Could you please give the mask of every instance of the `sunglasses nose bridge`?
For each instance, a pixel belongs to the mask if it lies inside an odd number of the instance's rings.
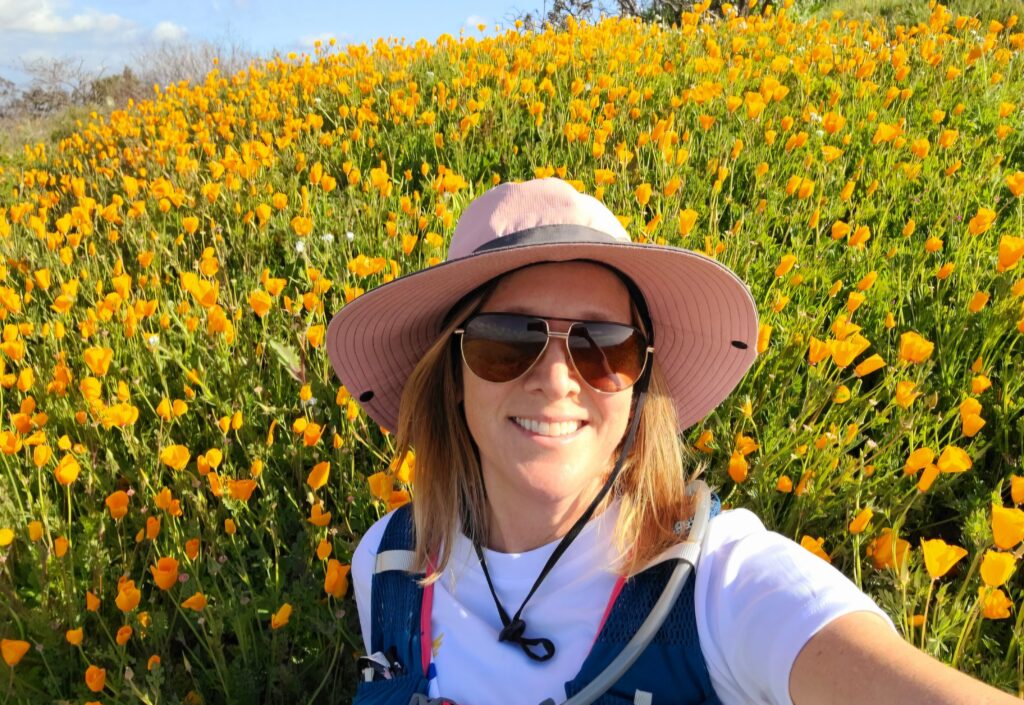
[[[547,330],[547,338],[544,347],[525,374],[530,375],[538,374],[541,370],[547,379],[546,384],[551,384],[552,380],[557,384],[561,384],[564,374],[564,379],[571,382],[581,389],[584,383],[570,351],[568,339],[571,335],[568,331],[564,332],[554,331],[548,325]],[[549,361],[548,357],[552,350],[561,351],[554,353],[559,356],[558,362],[565,366],[564,372],[547,369],[542,369],[547,365],[554,365],[557,361]],[[552,341],[552,338],[561,339],[561,345],[556,341]],[[557,378],[552,378],[551,374],[557,374]]]

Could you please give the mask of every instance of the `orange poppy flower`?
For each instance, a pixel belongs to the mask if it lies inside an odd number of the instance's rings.
[[[248,502],[253,492],[257,485],[256,481],[252,479],[244,479],[240,480],[230,479],[227,482],[229,496],[244,502]]]
[[[105,683],[106,673],[105,669],[100,668],[94,665],[90,665],[85,672],[85,681],[87,686],[92,692],[99,693],[104,689]]]
[[[18,664],[29,650],[31,646],[29,642],[21,640],[2,639],[0,642],[0,652],[6,664],[12,668]]]
[[[1017,508],[1005,508],[993,502],[991,513],[991,526],[993,533],[995,545],[999,548],[1007,550],[1015,549],[1024,539],[1024,511]]]
[[[995,220],[996,214],[994,210],[984,207],[980,207],[968,223],[968,230],[971,235],[976,236],[988,231],[992,226]]]
[[[276,630],[288,624],[292,613],[292,607],[289,603],[285,603],[272,615],[271,622],[271,628]]]
[[[126,515],[128,510],[129,496],[125,491],[117,490],[106,498],[105,503],[109,511],[111,516],[114,520],[118,520],[122,518]]]
[[[343,565],[338,561],[334,559],[329,559],[324,584],[324,589],[326,593],[338,599],[342,598],[346,595],[348,588],[348,582],[347,577],[350,570],[350,565]]]
[[[899,359],[914,363],[921,363],[927,360],[931,355],[934,349],[934,344],[926,339],[918,333],[912,331],[904,333],[900,336]]]
[[[186,446],[175,444],[163,448],[160,453],[160,458],[161,462],[175,470],[181,470],[185,468],[191,457],[190,451]]]
[[[137,607],[141,599],[141,591],[137,589],[133,580],[123,580],[118,587],[118,593],[115,599],[115,603],[119,610],[125,613],[132,611]]]
[[[829,563],[831,563],[831,559],[829,555],[823,548],[824,538],[819,538],[815,539],[808,535],[804,535],[801,539],[800,544],[801,546],[816,556]]]
[[[873,517],[873,511],[869,508],[864,508],[859,512],[850,523],[848,529],[851,534],[858,534],[863,532]]]
[[[320,504],[316,504],[312,506],[311,515],[307,520],[307,521],[315,526],[324,527],[330,523],[332,515],[332,512],[323,512]]]
[[[1017,505],[1024,504],[1024,477],[1016,475],[1012,475],[1010,479],[1011,489],[1011,497],[1014,504]]]
[[[156,566],[150,566],[150,571],[153,577],[154,581],[161,590],[168,591],[178,580],[178,561],[170,557],[162,557],[158,559]]]
[[[936,580],[947,574],[957,562],[967,555],[967,551],[961,547],[947,544],[941,539],[926,540],[922,538],[921,547],[927,571],[932,580]]]
[[[268,293],[261,290],[256,290],[250,293],[248,301],[256,316],[261,318],[267,314],[272,306],[273,300]]]
[[[55,477],[59,483],[66,486],[72,484],[80,474],[81,468],[76,459],[70,455],[66,455],[62,457],[54,471]]]
[[[307,477],[306,483],[315,491],[323,487],[328,481],[330,470],[330,461],[324,461],[314,465]]]
[[[985,554],[980,569],[980,574],[983,581],[989,587],[998,588],[1007,582],[1015,570],[1017,558],[1011,553],[988,550]]]
[[[699,215],[697,211],[688,208],[680,211],[678,225],[678,232],[681,237],[685,237],[689,235],[693,229],[697,221]]]
[[[885,528],[866,548],[866,552],[876,569],[883,569],[887,568],[900,569],[906,560],[910,546],[908,542],[893,534],[891,528]]]
[[[956,473],[963,472],[972,467],[972,462],[968,454],[962,449],[956,446],[951,445],[945,447],[942,451],[938,460],[936,463],[940,471],[946,473]]]
[[[742,453],[738,451],[734,451],[731,456],[728,466],[728,473],[732,480],[737,483],[743,483],[747,478],[749,466]]]
[[[982,608],[982,616],[987,619],[997,620],[1010,617],[1010,610],[1013,605],[1004,592],[998,588],[990,588],[982,585],[979,589],[979,598]]]
[[[182,603],[182,607],[198,612],[203,610],[207,605],[208,601],[204,594],[200,592],[196,592]]]
[[[1001,237],[998,247],[998,258],[997,271],[1001,273],[1015,267],[1020,260],[1024,257],[1024,237],[1007,236]]]
[[[871,373],[885,366],[885,361],[880,355],[874,354],[860,363],[853,369],[856,376],[861,377]]]

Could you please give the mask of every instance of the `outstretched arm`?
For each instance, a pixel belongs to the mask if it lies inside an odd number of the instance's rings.
[[[898,705],[1011,705],[1022,702],[1011,695],[980,682],[940,662],[904,641],[879,616],[866,612],[854,612],[834,620],[808,641],[793,664],[790,675],[790,692],[794,705]]]

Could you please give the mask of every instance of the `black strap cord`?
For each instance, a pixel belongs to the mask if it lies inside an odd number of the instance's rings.
[[[557,562],[581,532],[612,487],[633,445],[647,391],[650,367],[650,363],[635,387],[634,409],[629,428],[619,457],[605,484],[588,507],[561,540],[541,571],[528,594],[514,615],[510,618],[498,597],[488,570],[482,549],[477,540],[472,542],[503,626],[498,638],[499,642],[508,642],[518,644],[530,659],[541,662],[549,660],[555,655],[556,649],[551,639],[545,637],[533,638],[525,636],[526,624],[521,615],[527,604]],[[538,646],[543,650],[539,653],[533,649]]]

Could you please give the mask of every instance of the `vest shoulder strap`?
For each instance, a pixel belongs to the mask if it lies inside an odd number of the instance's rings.
[[[381,539],[378,549],[371,589],[371,649],[376,652],[395,645],[401,653],[401,645],[410,642],[410,633],[417,633],[413,626],[419,624],[421,592],[417,579],[423,576],[410,574],[415,538],[411,504],[407,504],[393,513]]]
[[[599,705],[607,703],[640,702],[649,697],[653,703],[668,702],[684,705],[711,705],[720,703],[712,687],[697,633],[694,600],[695,576],[691,573],[678,600],[651,642],[637,660],[604,696],[595,701]],[[578,693],[614,660],[641,626],[663,590],[676,562],[663,553],[650,567],[626,581],[578,674],[566,684],[567,695],[571,697]],[[720,499],[712,494],[711,517],[717,515],[721,509]],[[687,560],[688,556],[679,555],[676,560]]]

